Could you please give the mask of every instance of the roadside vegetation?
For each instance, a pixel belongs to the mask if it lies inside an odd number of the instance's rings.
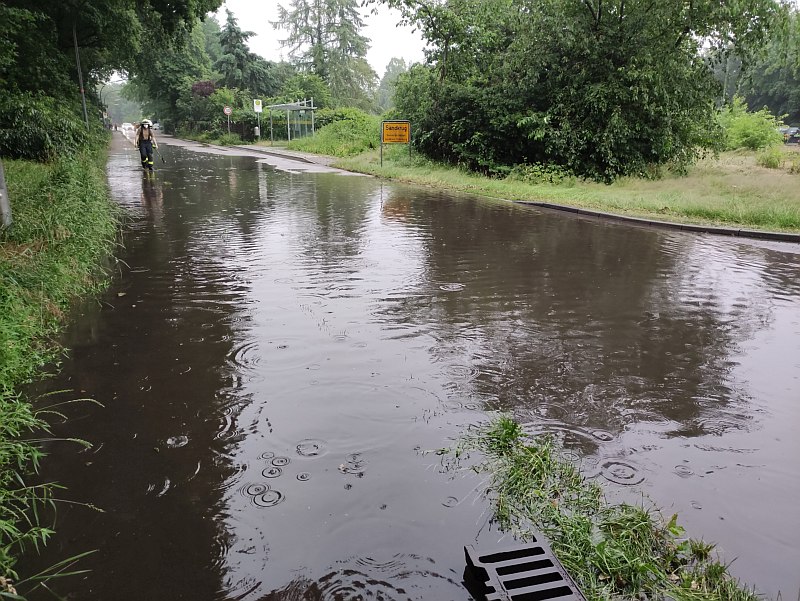
[[[509,417],[501,416],[482,426],[473,428],[454,448],[441,450],[447,469],[470,469],[487,476],[486,489],[494,506],[494,515],[501,527],[524,539],[538,531],[546,536],[554,552],[589,601],[612,599],[674,599],[678,601],[758,601],[761,597],[732,577],[721,559],[715,557],[713,544],[687,537],[675,514],[667,518],[654,507],[608,503],[599,483],[585,479],[576,463],[566,458],[557,443],[548,436],[527,437],[519,424]],[[472,460],[473,452],[481,459]]]

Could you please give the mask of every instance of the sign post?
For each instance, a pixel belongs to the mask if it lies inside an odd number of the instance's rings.
[[[388,144],[399,143],[408,144],[409,148],[409,156],[411,156],[411,148],[410,144],[411,134],[410,121],[406,120],[397,120],[395,121],[382,121],[381,130],[381,139],[380,160],[381,168],[383,165],[383,145]]]
[[[232,107],[225,105],[223,111],[227,118],[228,134],[230,134],[230,116],[232,112]]]
[[[253,102],[254,106],[254,110],[257,115],[257,136],[260,142],[260,115],[263,110],[262,102],[261,99],[254,99]]]

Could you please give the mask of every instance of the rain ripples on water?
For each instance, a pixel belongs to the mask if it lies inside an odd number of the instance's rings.
[[[103,509],[100,514],[79,503],[60,513],[55,542],[20,568],[30,574],[87,549],[99,549],[80,578],[58,580],[57,592],[76,601],[154,599],[271,601],[343,599],[467,599],[461,584],[464,545],[491,546],[511,542],[495,529],[481,476],[446,470],[434,451],[451,445],[468,427],[502,411],[515,415],[530,438],[550,434],[564,446],[563,455],[616,498],[640,503],[643,495],[678,515],[689,535],[716,542],[734,574],[771,597],[797,594],[800,518],[794,507],[800,488],[796,426],[800,421],[800,252],[796,246],[662,231],[548,212],[496,201],[382,183],[377,179],[281,171],[231,148],[222,156],[167,146],[168,162],[153,181],[142,180],[136,154],[120,149],[108,162],[111,193],[130,213],[118,275],[105,297],[82,304],[65,341],[70,350],[60,375],[41,384],[48,391],[73,390],[104,405],[66,406],[67,422],[53,425],[56,437],[87,439],[96,446],[85,454],[53,442],[41,477],[67,485],[71,499]]]

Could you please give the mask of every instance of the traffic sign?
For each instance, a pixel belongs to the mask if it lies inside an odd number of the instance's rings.
[[[382,123],[381,142],[384,144],[397,143],[410,144],[410,122],[406,120],[401,121],[383,121]]]
[[[411,154],[411,132],[410,121],[406,120],[397,120],[395,121],[382,121],[381,126],[380,154],[381,168],[383,165],[383,148],[384,144],[389,144],[398,143],[407,144],[409,149],[409,157]]]
[[[254,99],[253,101],[254,107],[254,111],[258,113],[259,113],[263,111],[262,103],[261,99]]]
[[[223,110],[224,114],[227,115],[231,115],[232,113],[232,108],[229,106],[225,106]]]

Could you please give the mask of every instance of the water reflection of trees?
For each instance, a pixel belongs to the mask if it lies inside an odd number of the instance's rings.
[[[285,221],[291,229],[290,236],[298,262],[314,266],[313,272],[341,290],[348,287],[347,278],[361,267],[353,260],[361,254],[367,237],[366,225],[370,209],[374,204],[377,183],[371,178],[349,177],[333,174],[298,174],[278,172],[273,175],[271,194],[284,204],[288,215]]]
[[[703,273],[704,249],[689,237],[550,214],[543,214],[514,206],[422,193],[410,203],[406,193],[386,203],[384,218],[398,217],[424,231],[428,280],[401,302],[385,309],[393,320],[425,323],[438,342],[430,351],[452,376],[451,395],[465,401],[479,399],[493,407],[515,410],[520,416],[618,432],[637,420],[662,422],[682,436],[749,427],[746,388],[731,375],[737,345],[764,321],[764,288],[741,279],[739,292],[743,310],[731,311],[713,276]],[[455,291],[442,283],[463,284],[463,290]],[[735,289],[739,283],[735,275],[726,274]],[[720,259],[736,260],[731,253]]]

